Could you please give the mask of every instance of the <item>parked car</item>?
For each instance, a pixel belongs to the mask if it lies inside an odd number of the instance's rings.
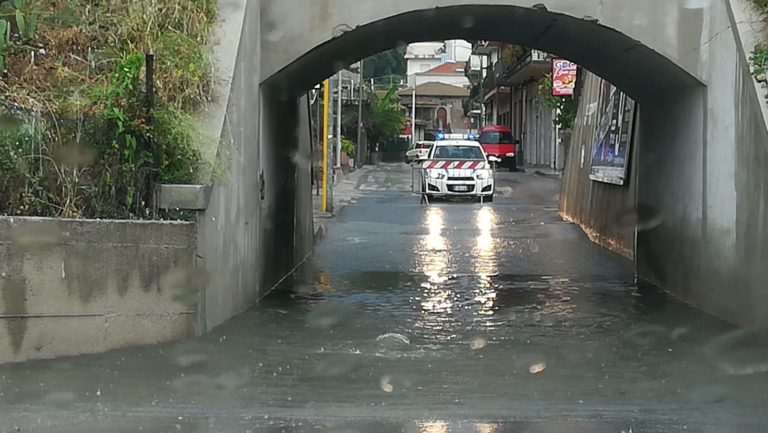
[[[424,173],[424,180],[423,189],[428,198],[439,197],[482,197],[485,202],[492,202],[495,190],[494,176],[491,164],[499,161],[496,157],[486,155],[478,141],[463,140],[442,140],[436,141],[423,165]]]
[[[478,139],[482,146],[486,154],[494,156],[501,160],[501,165],[509,168],[511,172],[517,169],[517,159],[519,140],[515,140],[512,134],[510,127],[502,125],[488,125],[481,129],[479,138]]]
[[[429,153],[435,142],[429,141],[420,141],[411,145],[409,149],[406,152],[405,158],[405,162],[409,164],[416,160],[420,160],[427,159]]]

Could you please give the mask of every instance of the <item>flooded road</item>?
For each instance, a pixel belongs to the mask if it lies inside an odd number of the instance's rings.
[[[0,367],[0,432],[106,432],[389,432],[553,432],[765,432],[768,397],[768,354],[753,344],[755,337],[699,312],[653,288],[635,286],[631,262],[591,243],[578,227],[563,222],[555,212],[559,182],[525,173],[499,173],[496,203],[438,202],[426,207],[410,194],[410,173],[405,165],[382,165],[361,178],[353,202],[343,209],[312,257],[295,276],[254,307],[206,336],[191,341],[78,357]]]

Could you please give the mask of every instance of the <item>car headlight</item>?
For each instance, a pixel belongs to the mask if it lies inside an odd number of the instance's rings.
[[[444,172],[440,170],[428,170],[428,176],[433,179],[444,179],[446,176]]]
[[[489,170],[477,170],[476,175],[478,180],[486,180],[491,178],[492,172]]]

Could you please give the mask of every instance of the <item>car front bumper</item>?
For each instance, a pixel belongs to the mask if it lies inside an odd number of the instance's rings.
[[[494,194],[494,183],[493,179],[479,180],[470,181],[466,180],[449,180],[427,179],[426,184],[426,193],[430,195],[439,196],[490,196]]]

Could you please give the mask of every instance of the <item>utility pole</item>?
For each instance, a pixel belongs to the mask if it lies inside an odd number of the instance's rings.
[[[322,157],[322,186],[321,211],[324,213],[333,211],[333,207],[332,190],[328,187],[332,185],[331,178],[331,173],[329,169],[329,162],[331,156],[329,152],[329,122],[330,118],[329,113],[331,107],[330,88],[330,83],[328,79],[323,82],[323,119],[322,130],[323,134],[322,141],[323,146]]]
[[[359,168],[362,167],[363,155],[364,151],[362,148],[362,114],[363,92],[364,89],[363,84],[364,60],[361,60],[359,66],[359,70],[360,78],[359,76],[358,103],[358,117],[357,142],[355,160],[355,168]]]
[[[335,126],[336,114],[335,116],[336,106],[334,96],[334,88],[335,90],[334,82],[335,76],[329,78],[329,115],[328,120],[329,128],[327,133],[329,141],[329,157],[331,172],[331,179],[333,179],[333,169],[335,166],[335,159],[333,155],[335,150],[335,143],[334,139],[335,131]]]
[[[412,92],[412,104],[411,121],[411,125],[412,145],[415,145],[416,141],[416,87],[417,81],[415,76],[414,80]]]
[[[341,150],[342,128],[342,71],[338,72],[338,78],[337,86],[338,92],[337,111],[336,138],[336,166],[339,170],[341,166]]]

